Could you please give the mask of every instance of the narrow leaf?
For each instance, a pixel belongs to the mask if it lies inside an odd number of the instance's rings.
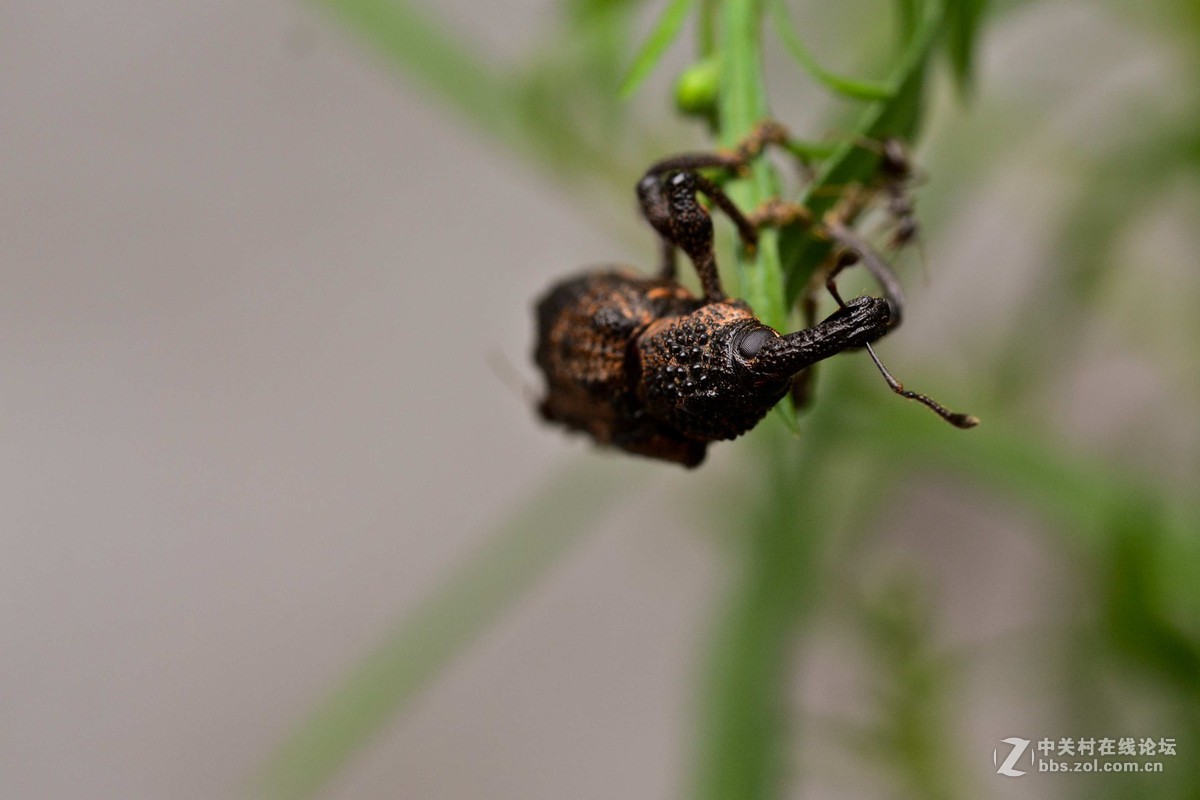
[[[825,161],[816,179],[807,187],[802,201],[817,219],[831,209],[838,195],[835,190],[850,184],[869,180],[876,169],[878,156],[862,145],[862,140],[879,140],[887,136],[898,136],[911,140],[919,127],[926,66],[939,34],[944,28],[944,6],[935,0],[929,3],[919,26],[892,70],[887,82],[894,90],[888,99],[874,102],[865,108],[852,130],[851,138],[841,143],[830,158]],[[786,299],[789,303],[800,293],[812,273],[828,252],[828,244],[814,239],[797,225],[783,230],[781,246],[787,281]]]
[[[620,94],[625,97],[630,96],[646,78],[658,63],[681,30],[696,0],[672,0],[656,23],[634,59],[620,87]]]
[[[947,7],[947,50],[960,95],[966,96],[970,93],[974,77],[975,54],[977,47],[978,33],[986,10],[987,0],[949,0]]]
[[[893,88],[884,82],[861,79],[855,79],[839,76],[821,67],[803,43],[793,26],[784,0],[770,0],[769,4],[775,31],[789,52],[801,67],[820,83],[832,91],[852,99],[865,100],[883,100],[892,96]]]

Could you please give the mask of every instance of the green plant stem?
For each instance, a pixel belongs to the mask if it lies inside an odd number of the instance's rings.
[[[810,416],[799,458],[778,430],[767,440],[769,459],[758,466],[768,471],[758,479],[772,490],[760,498],[759,513],[751,515],[742,569],[730,600],[730,611],[718,636],[711,668],[708,725],[701,747],[698,795],[715,800],[777,797],[784,791],[781,769],[784,752],[786,692],[798,630],[811,608],[821,555],[830,533],[832,487],[822,487],[822,461],[833,451],[833,426],[825,424],[826,403]],[[769,113],[762,68],[761,37],[765,0],[729,0],[724,6],[718,38],[720,58],[719,135],[722,145],[733,146]],[[889,97],[866,108],[855,131],[861,139],[892,133],[910,137],[919,123],[924,67],[943,19],[942,2],[931,0],[889,78]],[[738,261],[742,295],[765,322],[783,329],[795,291],[786,291],[778,231],[764,230],[755,253]],[[823,163],[816,186],[827,188],[870,179],[877,157],[858,142],[848,140]],[[779,180],[768,160],[761,159],[751,166],[748,180],[733,182],[728,188],[733,200],[748,210],[779,194]],[[810,245],[788,261],[789,273],[806,276],[819,264],[823,251]],[[820,205],[821,190],[815,190],[807,197],[818,215],[830,206],[831,198]]]
[[[757,123],[770,115],[762,72],[761,29],[764,9],[761,0],[729,0],[724,6],[718,35],[720,63],[719,122],[718,134],[722,145],[732,147],[748,135]],[[763,230],[757,251],[749,259],[739,254],[738,270],[741,293],[759,317],[777,329],[785,323],[787,314],[783,299],[783,285],[775,230]],[[743,209],[751,209],[779,194],[779,180],[768,160],[760,159],[750,166],[749,180],[734,182],[728,189],[732,197]]]
[[[812,585],[814,550],[809,546],[823,528],[819,508],[795,517],[797,476],[806,473],[822,451],[821,437],[810,437],[798,456],[778,426],[769,424],[755,436],[764,444],[764,459],[755,466],[766,471],[759,485],[765,486],[748,516],[749,529],[743,532],[741,562],[725,618],[717,634],[710,669],[695,782],[696,796],[715,799],[776,797],[783,783],[781,772],[785,762],[786,690],[797,623],[802,616],[804,590]],[[757,122],[768,116],[760,50],[763,4],[758,0],[729,0],[723,6],[718,35],[721,75],[719,102],[719,136],[722,144],[731,147],[748,134]],[[764,230],[755,254],[738,260],[742,294],[762,319],[780,328],[786,318],[777,234]],[[778,179],[769,161],[761,159],[752,166],[747,180],[730,183],[729,194],[745,209],[778,195]]]
[[[790,722],[788,690],[795,662],[797,637],[819,590],[820,569],[830,523],[830,506],[824,501],[817,470],[830,445],[816,419],[801,448],[795,448],[776,421],[768,420],[762,433],[753,434],[762,446],[756,475],[760,491],[749,506],[742,536],[739,565],[723,620],[717,630],[700,718],[704,725],[696,769],[695,796],[709,800],[747,800],[782,796],[795,734]],[[801,504],[798,476],[814,478]]]

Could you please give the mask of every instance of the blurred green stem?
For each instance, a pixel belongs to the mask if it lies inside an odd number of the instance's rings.
[[[802,475],[812,476],[828,450],[829,437],[822,435],[818,418],[801,448],[795,448],[774,418],[763,425],[770,430],[754,434],[762,448],[755,473],[758,493],[751,490],[739,554],[741,560],[724,619],[717,633],[700,717],[703,726],[694,796],[716,800],[782,797],[793,738],[790,731],[788,687],[793,670],[797,634],[816,593],[829,518],[829,504],[820,501],[820,480],[808,486],[807,503],[798,503]]]
[[[722,10],[717,38],[720,61],[719,117],[718,134],[722,146],[732,147],[749,134],[757,123],[770,115],[762,72],[761,31],[764,8],[761,0],[728,0]],[[739,257],[739,277],[742,294],[763,321],[777,328],[783,327],[787,314],[783,301],[782,271],[779,263],[777,235],[773,228],[762,231],[759,247],[751,259]],[[750,168],[749,180],[736,182],[729,187],[730,196],[744,209],[752,209],[767,200],[779,195],[779,181],[770,162],[760,158]]]
[[[756,436],[766,445],[768,457],[756,464],[760,485],[768,487],[755,512],[748,512],[749,530],[744,531],[744,560],[726,620],[715,645],[705,734],[701,746],[697,795],[714,799],[778,797],[784,790],[781,768],[786,727],[786,690],[798,628],[810,610],[832,517],[834,487],[822,486],[824,461],[834,453],[836,438],[826,417],[831,406],[827,401],[809,414],[802,448],[795,448],[784,432],[764,423]],[[761,38],[765,5],[764,0],[730,0],[723,5],[717,40],[720,65],[719,138],[725,147],[733,146],[769,113],[762,66]],[[889,79],[890,97],[867,106],[855,131],[859,138],[876,138],[890,134],[911,138],[920,118],[925,65],[944,19],[941,0],[927,2]],[[779,329],[785,328],[792,293],[785,291],[779,232],[770,228],[761,232],[759,246],[752,257],[738,259],[742,294],[761,319]],[[833,187],[870,179],[877,157],[854,139],[845,142],[821,167],[816,185]],[[742,208],[751,209],[779,194],[779,180],[769,160],[762,158],[751,166],[749,180],[732,182],[728,192]],[[802,226],[795,226],[808,245],[789,258],[789,273],[808,275],[825,253]],[[825,212],[833,200],[809,204],[817,214]],[[820,193],[811,191],[806,199],[812,202]]]
[[[756,436],[765,446],[764,457],[754,468],[765,471],[765,490],[749,515],[740,570],[725,619],[716,639],[707,690],[695,791],[697,797],[717,799],[772,797],[781,790],[786,720],[786,690],[801,590],[811,584],[812,560],[811,540],[821,528],[816,512],[797,519],[790,511],[796,507],[796,479],[821,452],[819,437],[810,437],[797,460],[784,432],[775,425],[764,425],[768,430]],[[719,135],[722,145],[733,146],[750,132],[755,124],[769,115],[762,72],[761,35],[763,5],[760,0],[730,0],[722,7],[716,45],[720,54]],[[786,319],[777,234],[766,229],[753,256],[738,260],[742,293],[761,318],[779,328]],[[751,166],[749,179],[729,185],[730,195],[744,208],[752,208],[778,194],[778,180],[768,159],[761,159]]]

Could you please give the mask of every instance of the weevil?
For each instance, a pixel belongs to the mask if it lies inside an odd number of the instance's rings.
[[[725,296],[715,258],[712,217],[696,198],[699,191],[732,220],[747,248],[756,245],[758,228],[775,214],[745,216],[719,187],[696,170],[710,166],[738,172],[768,144],[781,142],[787,133],[773,123],[762,123],[741,146],[727,152],[683,154],[652,164],[636,186],[643,215],[662,240],[662,265],[657,277],[642,276],[626,268],[603,268],[570,278],[552,287],[536,305],[537,341],[533,358],[545,376],[547,391],[538,408],[543,419],[589,435],[598,443],[693,468],[701,463],[711,442],[734,439],[753,428],[789,391],[793,378],[815,363],[852,348],[867,348],[890,330],[899,315],[900,297],[883,282],[886,298],[860,296],[843,303],[829,277],[828,284],[839,304],[837,312],[805,329],[783,335],[760,321],[745,302]],[[870,354],[894,391],[925,404],[953,425],[965,428],[978,424],[973,416],[951,412],[925,396],[906,390],[887,372],[872,350]],[[685,252],[699,275],[702,294],[696,297],[677,281],[676,250]],[[875,254],[845,228],[828,221],[820,231],[837,243],[848,242],[870,261]]]

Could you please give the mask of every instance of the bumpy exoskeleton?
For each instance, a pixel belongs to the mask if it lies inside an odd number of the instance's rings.
[[[539,409],[546,419],[589,434],[599,443],[693,467],[703,460],[709,441],[733,439],[754,427],[788,391],[792,377],[806,366],[850,347],[861,346],[882,336],[887,331],[888,311],[885,300],[861,296],[815,327],[783,336],[758,321],[746,304],[735,300],[710,302],[697,298],[673,281],[616,270],[582,275],[558,285],[537,305],[538,341],[535,358],[547,378],[548,392]]]
[[[597,442],[694,467],[703,460],[709,441],[733,439],[755,426],[788,391],[793,375],[815,362],[852,347],[860,347],[883,336],[888,327],[888,306],[881,298],[859,297],[813,328],[783,336],[760,322],[745,303],[725,298],[714,257],[712,219],[695,198],[699,188],[732,216],[744,237],[754,237],[754,229],[717,187],[692,170],[700,166],[734,166],[745,158],[740,153],[684,156],[655,164],[637,187],[644,215],[665,241],[663,275],[652,279],[619,269],[584,274],[555,286],[537,305],[538,340],[534,358],[546,377],[548,392],[539,409],[546,419],[590,434]],[[674,247],[686,252],[700,275],[705,297],[697,298],[675,281]]]
[[[758,230],[713,182],[694,171],[705,166],[739,170],[768,143],[779,143],[786,134],[774,123],[764,123],[736,150],[714,153],[686,154],[655,163],[638,183],[637,193],[644,216],[663,240],[663,262],[659,277],[644,277],[622,268],[601,269],[556,284],[537,304],[537,341],[534,357],[546,378],[547,392],[538,409],[545,419],[588,434],[598,443],[692,467],[702,462],[709,442],[736,438],[754,427],[788,392],[794,377],[812,364],[848,349],[866,347],[887,333],[900,308],[885,284],[886,299],[864,296],[842,303],[833,315],[807,329],[783,335],[759,321],[745,302],[727,298],[722,288],[714,254],[712,218],[695,196],[701,191],[735,223],[744,245],[755,246]],[[703,295],[699,298],[676,282],[675,249],[682,249],[696,267]],[[908,392],[884,370],[892,390],[926,404],[960,428],[974,424],[974,419],[948,411],[922,395]]]

